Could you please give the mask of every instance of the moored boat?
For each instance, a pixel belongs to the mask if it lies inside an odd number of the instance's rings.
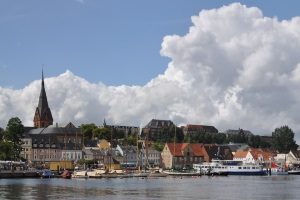
[[[171,176],[199,176],[200,174],[200,173],[194,170],[184,171],[178,171],[172,170],[168,171],[170,170],[166,170],[162,172],[164,173]]]
[[[300,175],[300,168],[294,168],[296,169],[292,169],[288,171],[288,174],[291,175]]]
[[[271,164],[271,168],[269,169],[267,169],[267,173],[270,175],[288,175],[288,170],[281,165],[281,166],[273,162]]]
[[[85,170],[77,170],[73,172],[72,177],[73,178],[88,178],[87,171]]]
[[[50,170],[48,169],[46,169],[42,171],[41,176],[43,178],[53,178],[54,177],[54,173]]]
[[[103,178],[103,176],[107,173],[106,170],[102,169],[95,169],[91,171],[89,171],[87,172],[87,176],[90,178]]]
[[[64,172],[60,175],[64,178],[67,179],[71,179],[72,175],[72,173],[68,170],[64,170]]]
[[[149,178],[151,178],[154,177],[152,178],[157,177],[165,177],[169,175],[167,174],[162,171],[158,170],[152,170],[154,171],[150,171],[150,173],[148,175]]]
[[[199,173],[205,175],[216,175],[220,174],[227,175],[266,175],[266,173],[263,169],[262,166],[255,164],[245,164],[241,161],[227,160],[213,160],[213,161],[209,163],[205,163],[195,164],[193,166],[195,170]]]

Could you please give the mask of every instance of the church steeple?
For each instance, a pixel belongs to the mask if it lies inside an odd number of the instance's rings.
[[[53,124],[53,120],[50,108],[49,108],[46,94],[44,82],[44,78],[43,69],[42,71],[42,75],[41,90],[39,98],[38,106],[36,109],[34,117],[34,126],[38,128],[45,127],[46,127]]]

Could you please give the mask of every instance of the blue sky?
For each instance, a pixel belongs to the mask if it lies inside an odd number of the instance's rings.
[[[77,75],[93,83],[102,82],[107,85],[143,85],[166,70],[169,59],[160,55],[161,44],[164,36],[173,34],[182,35],[186,33],[191,25],[191,16],[198,15],[201,10],[221,7],[235,1],[207,0],[191,0],[187,1],[179,0],[154,0],[150,1],[132,0],[127,1],[117,0],[98,1],[94,0],[53,0],[49,1],[33,0],[20,1],[14,0],[0,0],[0,86],[18,89],[24,87],[33,80],[39,79],[42,66],[44,65],[44,70],[47,77],[56,76],[64,72],[68,69]],[[257,6],[262,10],[265,16],[271,17],[276,16],[280,19],[287,19],[300,14],[299,1],[274,1],[250,0],[240,2],[248,6]]]
[[[220,130],[244,128],[258,134],[268,135],[277,127],[288,125],[298,133],[300,132],[300,56],[300,2],[295,0],[278,1],[270,0],[252,0],[239,2],[215,0],[154,0],[150,1],[134,0],[111,0],[107,1],[85,0],[53,0],[49,1],[33,0],[22,1],[2,0],[0,4],[0,127],[4,127],[11,117],[18,116],[26,126],[31,126],[40,90],[40,82],[42,67],[44,68],[46,90],[54,121],[62,125],[71,122],[77,125],[84,123],[102,124],[104,117],[109,124],[144,126],[153,118],[173,120],[177,125],[192,124],[214,125]],[[300,133],[296,136],[300,142]]]

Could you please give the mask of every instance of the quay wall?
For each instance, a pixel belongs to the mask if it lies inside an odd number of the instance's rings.
[[[36,171],[0,171],[0,179],[9,178],[36,178],[40,177],[39,173]]]

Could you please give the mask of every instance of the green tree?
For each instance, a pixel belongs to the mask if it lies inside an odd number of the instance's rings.
[[[97,126],[96,125],[92,123],[93,124],[83,124],[80,126],[82,133],[84,136],[84,140],[87,141],[91,140],[95,137],[94,136],[93,130],[97,128]]]
[[[165,144],[164,143],[156,142],[153,144],[154,149],[160,152],[162,152],[163,149]]]
[[[6,141],[2,140],[4,141],[0,141],[0,160],[12,160],[14,158],[13,153],[13,143],[10,141]]]
[[[294,132],[286,125],[279,128],[276,128],[272,134],[272,146],[274,149],[279,151],[279,153],[287,153],[291,150],[297,150],[298,145],[296,143],[294,139]]]
[[[4,129],[0,127],[0,140],[1,142],[4,138]]]
[[[132,134],[127,137],[127,141],[126,141],[128,145],[130,145],[135,146],[137,143],[137,135],[136,134]]]
[[[99,133],[98,138],[100,139],[104,139],[109,141],[111,137],[111,129],[104,127],[105,128],[100,128],[98,132]]]
[[[21,148],[22,143],[21,139],[24,132],[24,127],[21,120],[17,117],[14,117],[9,120],[6,128],[5,135],[4,134],[5,141],[9,141],[12,142],[13,147],[12,151],[13,157],[15,160],[19,158],[20,158],[20,153],[22,150],[22,146]]]
[[[259,135],[251,135],[250,137],[249,135],[248,141],[248,145],[255,148],[261,147],[261,140]]]

